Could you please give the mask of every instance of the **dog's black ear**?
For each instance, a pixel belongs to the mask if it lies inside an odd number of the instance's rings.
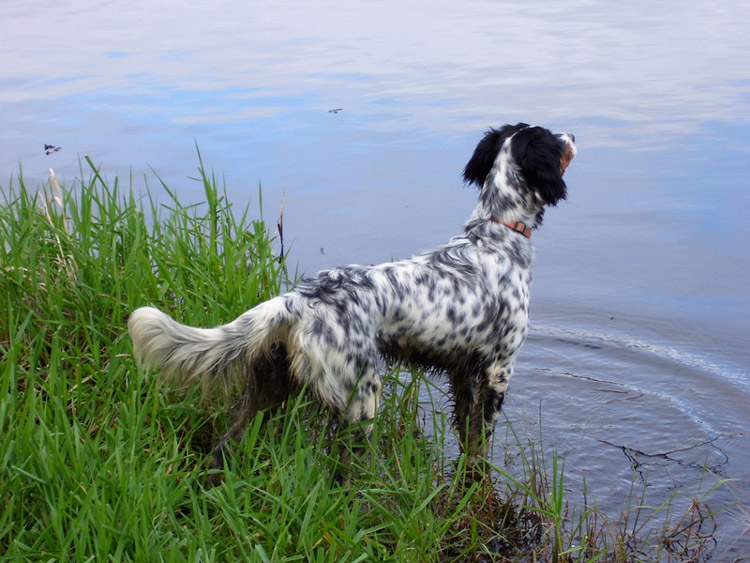
[[[471,158],[466,165],[463,172],[464,181],[469,184],[474,184],[481,188],[483,187],[486,177],[492,169],[496,159],[506,139],[522,128],[527,127],[523,122],[516,125],[506,125],[498,129],[491,128],[486,132],[484,136],[478,144]]]
[[[514,139],[512,147],[512,156],[521,169],[524,178],[529,188],[536,192],[547,205],[554,205],[560,200],[566,198],[566,185],[562,177],[561,165],[563,152],[563,147],[559,139],[547,130],[540,127],[531,127],[522,131]]]

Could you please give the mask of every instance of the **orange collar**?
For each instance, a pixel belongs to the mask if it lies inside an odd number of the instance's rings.
[[[532,230],[525,223],[518,221],[509,222],[501,219],[497,219],[496,217],[490,215],[490,220],[494,222],[499,223],[515,231],[529,239],[531,238]]]

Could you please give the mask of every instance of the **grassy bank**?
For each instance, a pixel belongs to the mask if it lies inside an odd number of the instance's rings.
[[[193,325],[213,326],[280,292],[285,275],[284,263],[275,254],[267,226],[248,210],[233,207],[200,163],[198,179],[205,189],[205,204],[185,208],[168,186],[159,186],[160,206],[147,194],[139,199],[117,179],[105,180],[88,160],[85,179],[63,189],[54,178],[40,190],[25,187],[22,177],[2,189],[0,234],[0,557],[7,560],[302,561],[418,561],[467,560],[616,561],[693,556],[699,559],[710,538],[701,528],[712,520],[709,509],[699,501],[683,520],[665,521],[658,536],[642,537],[622,519],[608,523],[592,509],[570,514],[564,491],[562,461],[545,457],[535,444],[523,444],[521,469],[513,475],[498,471],[497,486],[464,487],[451,477],[454,461],[445,458],[442,441],[450,430],[443,415],[425,418],[418,389],[441,392],[417,372],[406,378],[397,371],[386,374],[386,394],[371,446],[354,472],[350,488],[331,484],[332,449],[328,414],[302,396],[252,423],[222,485],[203,489],[203,460],[227,423],[225,412],[200,405],[197,394],[175,398],[134,365],[125,327],[127,316],[135,307],[150,303]],[[668,510],[656,508],[642,518],[657,518]],[[642,514],[636,499],[627,517]],[[425,419],[430,423],[430,438],[425,438]]]

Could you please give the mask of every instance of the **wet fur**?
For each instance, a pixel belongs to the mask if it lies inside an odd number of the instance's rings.
[[[519,124],[487,131],[464,169],[464,180],[481,188],[478,205],[461,233],[439,248],[401,261],[372,266],[355,265],[328,270],[302,280],[293,290],[250,309],[229,324],[209,329],[184,326],[156,309],[145,306],[131,313],[128,326],[136,355],[143,363],[184,384],[201,384],[207,393],[217,388],[241,387],[240,399],[231,428],[214,449],[213,464],[220,467],[226,445],[240,440],[247,423],[259,410],[277,405],[298,388],[306,387],[335,412],[345,426],[375,418],[382,390],[378,367],[380,358],[424,367],[448,376],[454,402],[453,416],[464,452],[473,460],[484,455],[512,375],[514,361],[528,329],[530,269],[534,254],[530,239],[499,221],[522,222],[532,229],[540,225],[545,208],[566,197],[566,187],[561,175],[575,152],[573,135],[554,135],[546,129]],[[371,426],[362,425],[364,435]]]

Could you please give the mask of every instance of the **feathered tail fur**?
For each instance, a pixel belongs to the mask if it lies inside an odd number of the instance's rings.
[[[128,319],[128,328],[133,344],[133,349],[137,360],[147,367],[158,369],[163,377],[174,380],[180,386],[190,386],[199,381],[205,395],[220,389],[226,391],[249,377],[249,372],[259,359],[269,356],[274,345],[285,344],[283,327],[287,325],[289,314],[281,299],[277,298],[261,304],[243,314],[229,324],[213,328],[195,328],[178,323],[166,314],[152,307],[142,307],[133,312]]]

